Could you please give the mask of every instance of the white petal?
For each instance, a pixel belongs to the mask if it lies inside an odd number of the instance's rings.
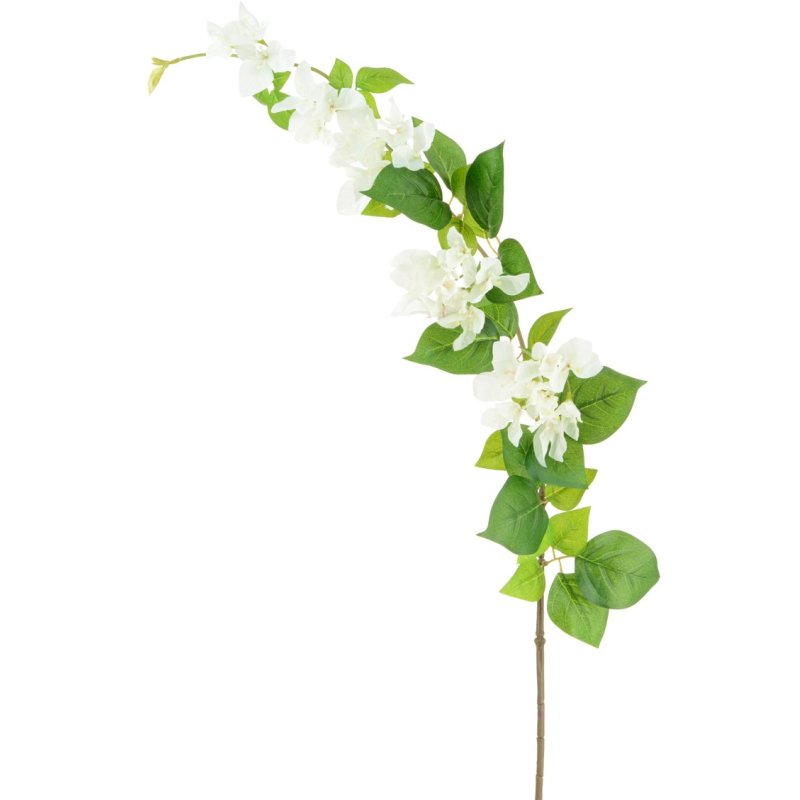
[[[521,275],[503,275],[497,278],[494,283],[497,287],[510,296],[515,296],[524,290],[527,286],[530,280],[530,276],[526,273]]]
[[[515,372],[518,365],[514,345],[510,339],[504,338],[493,343],[492,353],[493,355],[493,366],[496,371],[505,372]]]
[[[240,92],[242,96],[251,96],[265,90],[272,90],[273,84],[273,71],[262,61],[254,59],[242,61],[240,68],[239,78]]]

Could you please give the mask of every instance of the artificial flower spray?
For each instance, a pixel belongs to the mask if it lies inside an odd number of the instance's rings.
[[[586,464],[587,447],[606,440],[627,420],[642,382],[603,365],[589,342],[575,337],[552,349],[551,343],[569,309],[541,313],[524,334],[516,303],[542,294],[522,244],[513,238],[500,239],[504,201],[504,156],[502,143],[469,160],[460,146],[430,123],[405,115],[393,100],[378,102],[397,85],[411,82],[392,68],[362,67],[356,71],[339,59],[326,71],[296,58],[295,53],[268,37],[265,26],[241,5],[238,19],[225,25],[207,25],[212,40],[206,51],[170,60],[155,59],[148,87],[152,93],[170,65],[204,56],[238,59],[240,93],[264,105],[266,117],[301,143],[319,142],[331,148],[330,163],[345,172],[337,203],[340,213],[389,218],[403,216],[430,229],[433,248],[401,252],[392,262],[391,278],[403,292],[394,313],[421,315],[431,321],[408,360],[454,374],[473,374],[476,399],[491,404],[483,413],[483,423],[492,429],[476,466],[506,474],[489,514],[488,525],[479,535],[498,543],[516,556],[516,570],[500,591],[536,605],[537,731],[535,798],[542,799],[544,767],[544,647],[545,605],[550,619],[560,630],[595,647],[600,645],[611,609],[624,609],[638,602],[660,579],[653,550],[629,533],[613,529],[590,537],[590,508],[580,504],[597,471]]]

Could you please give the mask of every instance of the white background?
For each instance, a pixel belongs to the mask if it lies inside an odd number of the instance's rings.
[[[0,258],[0,794],[4,799],[345,798],[525,798],[534,794],[534,607],[497,594],[515,566],[510,553],[473,535],[484,527],[501,475],[472,468],[486,435],[469,381],[405,362],[422,320],[390,317],[398,290],[388,281],[389,261],[401,248],[435,247],[434,236],[409,222],[338,217],[334,202],[340,179],[322,148],[300,146],[270,123],[260,105],[237,96],[236,63],[194,61],[171,69],[152,99],[145,91],[150,56],[172,57],[206,48],[205,19],[232,19],[235,3],[143,0],[133,4],[44,1],[5,8]],[[396,92],[404,109],[438,124],[473,154],[507,139],[506,233],[524,241],[546,294],[521,306],[527,325],[541,312],[574,305],[561,334],[590,338],[606,364],[648,380],[627,426],[588,458],[601,471],[590,493],[593,533],[618,527],[644,538],[659,554],[663,580],[637,608],[613,613],[600,651],[549,628],[547,794],[549,798],[795,797],[800,791],[796,769],[798,548],[795,402],[800,130],[796,4],[788,2],[461,2],[310,2],[251,6],[271,23],[270,34],[323,68],[339,55],[355,65],[392,65],[418,82]]]

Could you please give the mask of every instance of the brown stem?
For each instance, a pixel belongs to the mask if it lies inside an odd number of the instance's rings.
[[[544,597],[537,602],[537,615],[535,644],[536,648],[537,694],[537,758],[536,781],[535,800],[542,800],[543,794],[545,729],[545,715],[544,648],[545,643],[544,630]]]

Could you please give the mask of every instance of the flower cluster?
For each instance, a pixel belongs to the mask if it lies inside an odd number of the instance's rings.
[[[478,260],[462,235],[453,227],[447,231],[447,247],[434,255],[424,250],[407,250],[396,256],[392,263],[392,280],[407,292],[394,310],[395,315],[421,313],[435,319],[442,327],[453,329],[460,326],[462,331],[453,344],[453,350],[461,350],[472,343],[485,325],[485,314],[476,304],[483,300],[488,292],[495,287],[512,296],[519,294],[528,286],[530,275],[503,275],[503,267],[499,258],[485,257]]]
[[[508,429],[508,438],[514,445],[518,445],[522,437],[524,423],[533,433],[533,449],[538,462],[544,467],[547,454],[556,461],[562,461],[567,448],[566,436],[578,440],[581,413],[571,399],[560,399],[570,372],[581,378],[589,378],[598,374],[603,367],[588,341],[573,338],[554,352],[548,352],[545,343],[536,342],[530,351],[519,352],[509,339],[501,339],[493,344],[493,370],[476,376],[474,382],[474,391],[477,398],[483,401],[501,401],[484,413],[483,423],[496,430]]]
[[[393,99],[388,115],[381,117],[360,91],[350,87],[336,89],[326,80],[318,80],[308,62],[295,63],[295,52],[283,49],[278,42],[264,40],[266,27],[241,4],[239,20],[220,26],[209,22],[208,29],[212,39],[207,56],[236,56],[241,60],[240,89],[243,96],[273,90],[275,74],[297,67],[293,74],[293,93],[273,105],[272,113],[291,111],[288,130],[301,143],[320,141],[333,147],[331,164],[345,169],[348,179],[340,191],[337,206],[342,214],[356,214],[362,212],[369,200],[362,193],[371,188],[379,172],[390,164],[416,171],[424,168],[423,154],[431,145],[435,132],[434,125],[425,122],[415,125],[412,118],[402,113]]]

